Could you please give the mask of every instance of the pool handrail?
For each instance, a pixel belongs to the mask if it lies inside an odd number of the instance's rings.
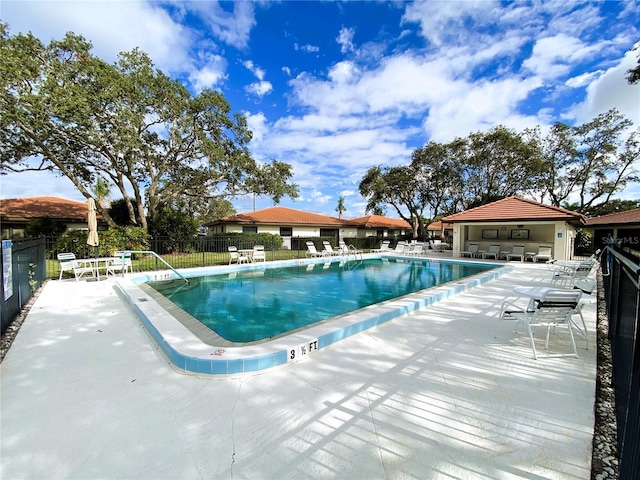
[[[165,260],[161,257],[154,251],[146,250],[126,250],[122,253],[130,253],[149,254],[153,255],[163,263],[180,278],[187,283],[189,283],[188,279],[181,274]]]

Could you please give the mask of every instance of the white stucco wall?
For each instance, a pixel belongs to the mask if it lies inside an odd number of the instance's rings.
[[[491,244],[500,244],[503,250],[511,250],[514,245],[525,245],[525,252],[537,252],[540,245],[551,245],[554,258],[558,260],[571,259],[573,244],[576,234],[575,228],[563,221],[549,222],[539,221],[527,222],[520,222],[495,224],[490,222],[474,223],[454,223],[452,249],[454,258],[460,257],[460,252],[467,250],[469,243],[479,243],[479,249],[487,251]],[[522,238],[518,239],[512,238],[512,230],[529,230],[529,239]],[[497,231],[497,238],[483,238],[483,231]]]

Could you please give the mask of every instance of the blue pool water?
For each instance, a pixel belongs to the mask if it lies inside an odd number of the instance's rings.
[[[149,285],[225,339],[232,342],[252,342],[266,339],[371,305],[489,270],[491,266],[424,261],[371,259],[358,262],[342,262],[244,271],[190,278],[188,286],[181,282],[149,282]]]

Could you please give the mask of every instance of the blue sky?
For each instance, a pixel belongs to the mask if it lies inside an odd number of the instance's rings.
[[[86,37],[94,46],[94,54],[112,63],[119,52],[138,47],[149,54],[159,69],[180,80],[194,93],[205,87],[221,90],[235,111],[244,113],[254,134],[250,147],[255,159],[265,162],[273,158],[291,164],[302,195],[297,200],[284,199],[280,205],[335,216],[339,196],[345,197],[346,219],[364,215],[365,202],[358,194],[358,185],[365,171],[375,165],[397,165],[409,163],[411,152],[431,140],[445,142],[502,124],[519,131],[538,125],[544,128],[556,122],[583,123],[614,107],[640,126],[640,86],[628,86],[624,73],[637,64],[637,52],[630,51],[640,39],[640,3],[636,1],[579,2],[563,0],[526,2],[475,1],[379,2],[284,1],[280,2],[148,1],[56,1],[2,0],[0,18],[10,25],[10,34],[30,31],[46,43],[71,31]],[[26,173],[1,177],[1,198],[49,195],[84,201],[69,180],[47,173]],[[240,198],[233,201],[239,213],[253,209],[253,198]],[[617,198],[640,199],[640,189],[636,184]],[[274,205],[270,198],[257,198],[256,209]]]

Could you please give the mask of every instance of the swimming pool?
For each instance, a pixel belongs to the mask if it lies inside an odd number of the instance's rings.
[[[379,258],[371,258],[360,261],[336,260],[322,264],[300,265],[191,277],[186,285],[182,280],[172,281],[148,282],[151,287],[227,341],[247,343],[276,337],[316,323],[372,305],[482,272],[494,266],[437,262],[422,260],[390,260]]]
[[[143,325],[159,348],[176,368],[185,373],[210,374],[234,374],[258,371],[306,358],[327,346],[395,318],[496,278],[513,269],[508,266],[497,268],[490,262],[463,262],[455,260],[435,260],[419,259],[422,263],[483,266],[491,269],[410,294],[357,309],[351,312],[316,322],[307,327],[296,328],[290,332],[279,334],[270,339],[245,343],[229,342],[149,286],[149,282],[178,279],[174,272],[166,271],[135,275],[117,280],[116,290]],[[225,266],[180,270],[188,279],[205,275],[226,275],[228,279],[243,275],[268,276],[272,269],[295,267],[312,270],[319,274],[324,271],[326,259],[307,259],[301,260],[268,262],[257,265]],[[392,261],[408,262],[408,258],[367,254],[366,258]],[[191,283],[183,288],[191,288]]]

